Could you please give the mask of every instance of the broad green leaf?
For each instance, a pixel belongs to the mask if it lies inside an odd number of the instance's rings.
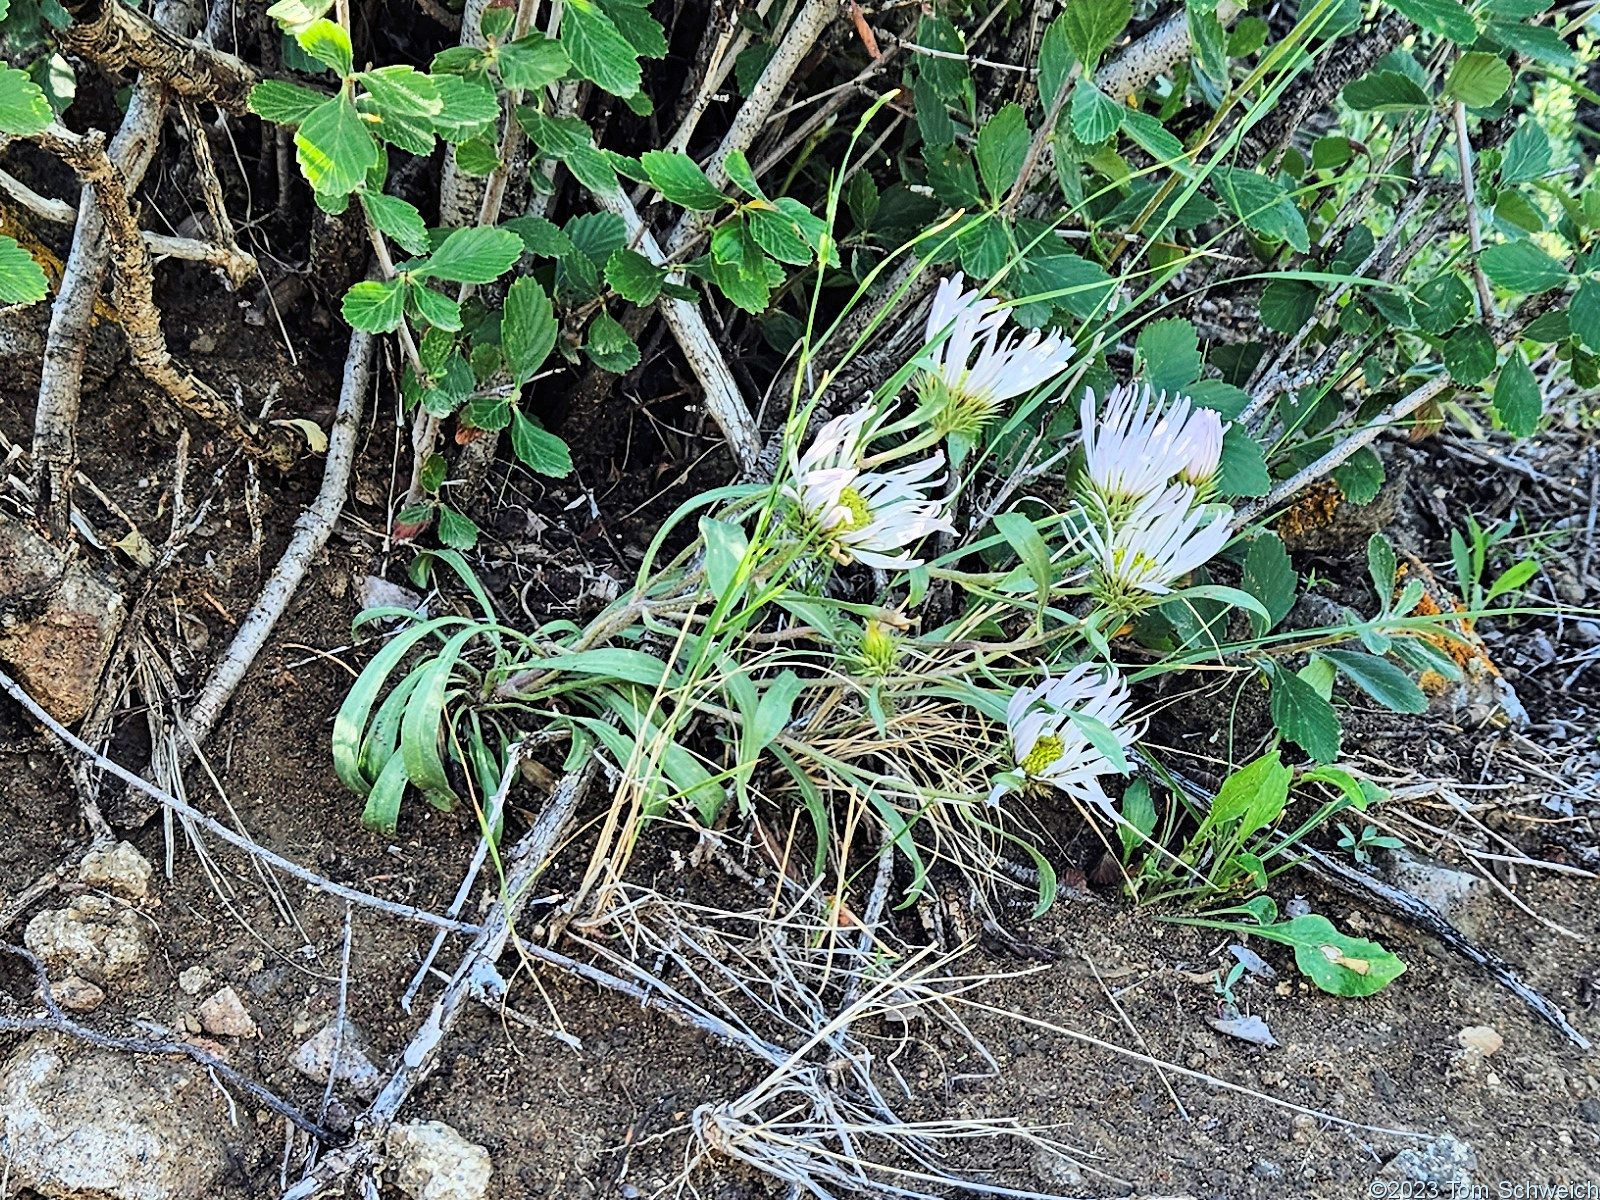
[[[1480,255],[1480,265],[1492,281],[1510,291],[1526,295],[1536,294],[1565,285],[1570,276],[1565,267],[1528,240],[1493,245],[1485,248]]]
[[[1379,69],[1347,84],[1342,93],[1344,100],[1352,108],[1365,111],[1394,112],[1423,109],[1430,106],[1431,98],[1427,91],[1407,75],[1399,71]]]
[[[1445,94],[1469,107],[1484,108],[1494,104],[1509,88],[1512,77],[1510,67],[1497,55],[1484,52],[1469,52],[1462,55],[1453,66],[1445,82]]]
[[[641,58],[664,58],[669,48],[663,28],[650,13],[647,4],[633,0],[598,0],[602,8]],[[649,115],[649,108],[639,115]]]
[[[460,306],[455,300],[413,279],[407,291],[407,299],[420,318],[429,326],[447,332],[456,332],[462,328],[462,318]]]
[[[1575,67],[1577,60],[1572,49],[1555,30],[1547,26],[1504,21],[1490,21],[1488,34],[1506,46],[1541,62],[1563,67]]]
[[[1023,109],[1015,103],[1008,103],[992,116],[977,133],[976,158],[979,171],[989,195],[997,202],[1002,199],[1017,180],[1031,141],[1031,136]]]
[[[513,281],[508,289],[501,320],[501,340],[508,367],[515,383],[520,387],[526,384],[538,371],[554,347],[558,331],[550,298],[539,283],[527,276]]]
[[[640,350],[621,325],[607,313],[601,312],[589,325],[583,349],[585,353],[596,365],[609,372],[620,374],[632,369],[640,361]]]
[[[1338,757],[1341,739],[1339,721],[1330,703],[1302,678],[1281,666],[1274,666],[1271,679],[1270,710],[1274,724],[1286,739],[1298,745],[1320,763],[1332,762]]]
[[[0,134],[27,136],[40,132],[53,122],[55,114],[41,88],[23,71],[8,67],[0,67]]]
[[[364,209],[375,227],[381,232],[391,238],[411,255],[426,253],[430,244],[425,223],[416,208],[404,200],[381,193],[364,191],[360,197]]]
[[[1465,284],[1455,273],[1445,273],[1427,282],[1417,289],[1412,304],[1412,312],[1420,329],[1441,337],[1473,314],[1473,296]]]
[[[1095,144],[1111,137],[1120,126],[1126,109],[1113,100],[1088,79],[1080,79],[1074,87],[1071,101],[1070,116],[1074,136],[1086,144]]]
[[[342,78],[351,74],[353,67],[353,54],[350,37],[339,24],[325,18],[318,18],[293,34],[301,49],[319,62],[332,69]]]
[[[1574,296],[1568,312],[1571,333],[1575,335],[1591,350],[1600,351],[1600,280],[1591,277],[1582,279]],[[1527,337],[1530,331],[1524,331]]]
[[[1194,62],[1202,74],[1219,85],[1226,83],[1229,77],[1227,54],[1227,36],[1214,10],[1198,3],[1186,5],[1186,13]]]
[[[1348,678],[1384,706],[1396,712],[1414,714],[1426,711],[1428,704],[1426,697],[1416,683],[1399,668],[1385,659],[1360,651],[1345,649],[1327,649],[1320,652]]]
[[[495,93],[485,81],[444,74],[433,77],[441,104],[440,111],[430,119],[439,136],[452,143],[466,140],[479,134],[485,126],[491,126],[500,116],[500,105]]]
[[[511,404],[505,397],[479,397],[469,401],[461,411],[460,420],[465,427],[497,432],[507,427],[511,419]]]
[[[1364,996],[1376,993],[1406,971],[1404,963],[1378,943],[1340,933],[1326,917],[1308,913],[1283,923],[1253,930],[1257,935],[1293,947],[1298,968],[1323,991],[1340,996]]]
[[[1359,506],[1371,503],[1381,491],[1385,478],[1385,470],[1382,459],[1369,447],[1361,447],[1333,471],[1333,480],[1338,485],[1340,493],[1347,502]]]
[[[511,437],[514,452],[519,460],[535,472],[554,477],[563,477],[571,473],[572,467],[569,449],[562,439],[537,425],[517,408],[512,408]]]
[[[748,539],[742,527],[733,522],[701,517],[699,521],[699,529],[705,548],[705,568],[707,582],[715,599],[726,603],[737,578],[739,569],[748,550]]]
[[[1145,326],[1138,335],[1135,346],[1136,353],[1143,365],[1143,375],[1154,390],[1178,393],[1199,376],[1202,365],[1198,336],[1192,322],[1179,318],[1155,321]]]
[[[404,313],[404,286],[401,280],[379,281],[357,282],[345,295],[341,307],[343,317],[352,327],[371,333],[388,333],[399,327]]]
[[[248,98],[249,109],[265,120],[284,125],[298,125],[324,104],[337,102],[328,95],[297,84],[276,80],[267,80],[253,86]]]
[[[614,291],[634,304],[643,305],[652,303],[660,293],[666,276],[666,269],[657,266],[637,251],[623,248],[613,253],[605,268],[605,278]]]
[[[468,550],[476,545],[479,534],[478,526],[468,517],[441,503],[438,507],[438,519],[436,533],[442,545],[460,550]]]
[[[1440,35],[1461,46],[1470,46],[1478,36],[1477,26],[1467,8],[1455,0],[1388,0],[1393,7],[1420,26]]]
[[[653,150],[640,155],[640,161],[652,184],[668,201],[680,207],[696,211],[711,212],[730,202],[712,184],[701,168],[686,154]]]
[[[1496,349],[1492,338],[1481,324],[1472,323],[1455,330],[1441,345],[1441,354],[1452,378],[1458,383],[1469,386],[1482,381],[1495,369]]]
[[[1123,132],[1133,141],[1153,157],[1158,163],[1171,165],[1182,173],[1187,173],[1187,168],[1183,162],[1183,144],[1157,118],[1138,110],[1119,106],[1119,118]],[[1189,201],[1205,199],[1200,193],[1195,193]]]
[[[481,135],[462,142],[454,147],[454,156],[457,169],[468,176],[487,177],[501,166],[495,142],[489,137]]]
[[[925,72],[919,72],[913,85],[912,93],[919,131],[926,148],[935,153],[925,154],[924,158],[931,161],[940,150],[953,144],[956,139],[956,127],[949,115],[944,101]],[[859,178],[863,173],[859,173],[852,178]]]
[[[1040,102],[1046,113],[1050,110],[1070,73],[1076,54],[1072,47],[1063,15],[1058,16],[1047,29],[1041,44],[1038,60],[1038,85]],[[953,139],[953,125],[951,137],[938,144],[949,144]],[[922,116],[920,98],[917,105],[919,120]]]
[[[799,232],[793,219],[775,209],[751,205],[745,210],[747,226],[751,236],[760,247],[778,261],[801,266],[808,265],[812,260],[812,248]]]
[[[601,8],[591,0],[569,0],[564,10],[561,30],[563,47],[579,75],[592,81],[606,91],[622,97],[632,96],[639,91],[642,77],[636,50]]]
[[[337,197],[345,196],[362,184],[368,172],[382,163],[382,151],[351,102],[343,96],[322,106],[305,118],[295,136],[299,165],[315,191]]]
[[[527,91],[539,88],[561,79],[567,74],[571,64],[560,43],[535,32],[511,42],[502,44],[496,49],[496,61],[502,81],[510,88]]]
[[[1285,334],[1295,334],[1314,316],[1320,293],[1315,286],[1300,280],[1275,278],[1268,281],[1263,289],[1259,304],[1259,315],[1262,324],[1273,331]]]
[[[441,115],[444,105],[437,80],[408,66],[390,66],[363,72],[358,79],[371,97],[379,112],[385,115],[430,119]]]
[[[743,151],[734,150],[724,159],[723,169],[729,180],[749,196],[755,199],[766,199],[765,193],[761,188],[754,171]]]
[[[523,251],[522,240],[511,231],[499,228],[469,227],[453,231],[432,255],[418,266],[417,273],[424,277],[460,283],[482,284],[489,283],[509,270]]]
[[[1507,431],[1519,438],[1530,436],[1537,428],[1543,409],[1543,400],[1538,382],[1519,350],[1513,346],[1501,368],[1493,393],[1493,407]]]
[[[1251,621],[1255,636],[1263,636],[1284,619],[1295,604],[1298,586],[1298,576],[1280,538],[1271,532],[1259,535],[1251,540],[1243,565],[1240,586],[1255,597],[1267,612],[1267,619],[1252,612]]]
[[[1349,138],[1337,134],[1316,139],[1312,147],[1312,166],[1318,170],[1333,170],[1346,164],[1354,157],[1355,151]]]
[[[277,23],[288,33],[292,35],[300,32],[322,17],[333,5],[333,0],[278,0],[266,10],[266,16]]]
[[[1271,489],[1272,482],[1266,466],[1263,449],[1243,427],[1233,423],[1225,432],[1218,472],[1215,483],[1218,493],[1224,497],[1237,497],[1252,498],[1266,495]]]
[[[1207,822],[1212,824],[1239,823],[1238,833],[1248,835],[1272,823],[1280,816],[1287,802],[1294,773],[1292,769],[1282,764],[1280,751],[1274,750],[1231,773],[1218,790]]]
[[[576,250],[591,260],[597,268],[603,267],[613,252],[627,243],[627,230],[622,218],[610,213],[585,213],[570,219],[564,228],[564,232]]]
[[[1062,26],[1062,34],[1075,57],[1083,64],[1085,74],[1090,74],[1100,55],[1126,26],[1132,15],[1131,0],[1068,0],[1055,23]]]
[[[0,236],[0,305],[31,304],[43,299],[49,294],[49,284],[46,275],[29,253],[10,237]]]
[[[1301,253],[1309,251],[1309,238],[1303,217],[1282,186],[1277,181],[1257,172],[1234,168],[1219,168],[1214,176],[1220,196],[1231,210],[1252,230],[1266,237],[1286,242]]]
[[[526,252],[538,257],[559,258],[574,252],[574,247],[568,237],[552,222],[541,217],[524,216],[502,222],[500,227],[512,231],[522,238]]]

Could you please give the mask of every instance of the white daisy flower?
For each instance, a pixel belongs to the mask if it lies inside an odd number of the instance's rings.
[[[1166,393],[1153,394],[1147,383],[1120,385],[1108,394],[1103,412],[1097,417],[1094,390],[1086,389],[1080,408],[1086,479],[1109,507],[1142,500],[1165,489],[1174,478],[1180,476],[1192,483],[1208,482],[1217,469],[1225,427],[1214,411],[1193,406],[1188,398],[1179,396],[1170,408],[1166,407]]]
[[[1138,591],[1162,596],[1171,592],[1171,585],[1214,557],[1229,542],[1231,510],[1223,506],[1196,506],[1197,493],[1192,486],[1178,484],[1140,500],[1126,516],[1112,522],[1109,534],[1091,522],[1086,533],[1094,549],[1101,594],[1109,599],[1125,599]]]
[[[1023,337],[1001,337],[1011,309],[975,291],[963,291],[964,276],[959,272],[939,284],[926,325],[931,371],[924,384],[937,421],[948,431],[972,435],[993,418],[1003,401],[1027,392],[1064,371],[1073,353],[1073,344],[1055,332],[1028,331]],[[932,345],[948,328],[949,334],[941,344]]]
[[[1109,810],[1111,805],[1098,780],[1103,775],[1128,773],[1127,761],[1113,762],[1103,746],[1097,746],[1074,717],[1089,718],[1102,724],[1123,752],[1138,737],[1138,731],[1124,722],[1130,702],[1127,684],[1113,668],[1081,663],[1063,675],[1017,691],[1008,704],[1006,718],[1016,770],[1000,778],[990,793],[990,804],[1028,780],[1048,783],[1081,800]]]
[[[928,492],[944,484],[943,463],[941,452],[916,464],[886,472],[866,472],[859,466],[873,412],[865,408],[830,420],[817,434],[808,450],[797,458],[791,453],[791,480],[784,489],[828,542],[829,551],[839,562],[859,561],[878,568],[907,568],[920,565],[904,548],[933,532],[954,530],[944,514],[944,501],[929,498]]]

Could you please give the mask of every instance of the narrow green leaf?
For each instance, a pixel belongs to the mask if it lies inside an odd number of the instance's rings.
[[[1427,711],[1428,699],[1414,681],[1399,668],[1385,659],[1361,651],[1331,648],[1320,652],[1348,678],[1384,706],[1396,712],[1414,714]]]
[[[512,441],[513,449],[519,460],[535,472],[554,477],[564,477],[571,473],[572,465],[569,448],[563,440],[535,423],[518,409],[513,407],[511,418]]]
[[[615,95],[628,98],[639,91],[642,77],[636,50],[602,9],[590,0],[568,0],[562,23],[562,44],[577,73]]]
[[[1380,610],[1387,612],[1393,600],[1397,569],[1397,560],[1392,544],[1382,532],[1375,532],[1369,539],[1367,550],[1367,560],[1369,575],[1372,581]]]
[[[713,185],[702,169],[686,154],[653,150],[640,155],[640,161],[652,184],[669,202],[690,210],[708,212],[722,207],[729,202]]]

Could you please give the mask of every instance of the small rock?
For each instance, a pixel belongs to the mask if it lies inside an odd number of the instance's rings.
[[[76,897],[66,909],[48,910],[35,916],[24,929],[24,944],[48,966],[99,983],[134,972],[150,958],[153,949],[148,925],[135,911],[115,901],[92,893]]]
[[[421,610],[424,598],[414,591],[377,576],[369,575],[362,577],[356,594],[362,610],[380,607],[394,607],[416,612]]]
[[[1586,646],[1600,645],[1600,622],[1586,619],[1572,622],[1566,626],[1567,639],[1579,645]]]
[[[1290,1126],[1291,1132],[1291,1139],[1296,1142],[1308,1142],[1314,1137],[1317,1131],[1317,1124],[1316,1119],[1308,1114],[1300,1113],[1291,1118]]]
[[[0,660],[9,664],[19,683],[53,716],[68,726],[84,718],[98,695],[102,674],[126,608],[120,593],[79,559],[65,556],[21,521],[0,513]]]
[[[190,341],[189,348],[192,352],[203,354],[212,354],[216,348],[216,342],[214,337],[207,333],[201,333]]]
[[[1052,1187],[1080,1187],[1083,1182],[1083,1175],[1078,1162],[1046,1146],[1040,1145],[1035,1148],[1033,1156],[1033,1171],[1040,1182]]]
[[[79,869],[79,881],[86,886],[107,890],[135,903],[143,902],[148,898],[150,881],[153,876],[153,867],[133,845],[123,840],[113,846],[94,849],[85,854]]]
[[[1250,1172],[1253,1177],[1265,1180],[1274,1180],[1282,1178],[1284,1172],[1282,1167],[1276,1163],[1262,1158],[1253,1165]]]
[[[1600,1124],[1600,1099],[1591,1097],[1578,1101],[1577,1112],[1580,1119],[1589,1124]]]
[[[315,1082],[326,1084],[331,1074],[335,1083],[347,1085],[359,1095],[369,1098],[377,1093],[382,1081],[381,1074],[369,1057],[368,1042],[361,1028],[347,1019],[341,1027],[338,1022],[331,1022],[298,1049],[290,1062],[295,1069]],[[336,1067],[334,1058],[336,1047],[338,1056]]]
[[[75,975],[71,975],[51,985],[51,994],[54,1000],[65,1009],[78,1012],[89,1012],[98,1007],[105,999],[105,992],[94,984]]]
[[[244,1038],[257,1036],[258,1027],[231,984],[224,987],[199,1005],[199,1015],[202,1029],[211,1035]]]
[[[1475,1151],[1469,1144],[1448,1134],[1442,1134],[1423,1147],[1412,1147],[1401,1151],[1379,1173],[1384,1178],[1404,1180],[1414,1183],[1467,1187],[1474,1185],[1477,1162]]]
[[[184,1059],[132,1056],[43,1033],[24,1043],[0,1069],[0,1140],[6,1147],[10,1189],[30,1189],[51,1200],[203,1200],[220,1195],[220,1176],[226,1161],[225,1149],[213,1131],[226,1128],[226,1115],[201,1071]]]
[[[1490,898],[1487,884],[1479,876],[1415,857],[1405,852],[1397,852],[1392,859],[1392,876],[1394,884],[1428,905],[1470,937],[1476,938],[1481,934]]]
[[[1285,910],[1286,916],[1292,919],[1311,914],[1313,908],[1305,897],[1296,894],[1286,903]]]
[[[1273,1036],[1267,1023],[1259,1015],[1241,1016],[1236,1015],[1231,1017],[1215,1018],[1208,1018],[1208,1024],[1214,1029],[1227,1035],[1260,1047],[1274,1047],[1278,1045]]]
[[[212,972],[206,967],[197,965],[186,969],[179,975],[178,982],[180,988],[186,995],[197,996],[209,986],[213,978]]]
[[[1497,1052],[1504,1044],[1504,1038],[1492,1026],[1473,1026],[1462,1029],[1457,1036],[1458,1043],[1470,1054],[1485,1058]]]
[[[486,1194],[492,1171],[491,1159],[486,1148],[469,1142],[449,1125],[434,1120],[394,1125],[387,1134],[386,1145],[395,1185],[413,1200],[481,1200]]]

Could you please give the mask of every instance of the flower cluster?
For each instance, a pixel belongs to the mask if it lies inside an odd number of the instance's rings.
[[[1099,781],[1101,776],[1127,773],[1130,769],[1124,753],[1139,733],[1125,721],[1130,702],[1127,684],[1113,668],[1081,663],[1062,675],[1016,691],[1008,704],[1006,718],[1015,769],[998,777],[988,799],[995,805],[1007,791],[1021,790],[1029,781],[1049,784],[1076,798],[1111,813],[1111,804]]]
[[[1021,336],[1002,336],[1011,310],[994,299],[963,289],[964,277],[959,272],[939,284],[926,325],[929,369],[920,388],[929,418],[942,435],[957,434],[971,439],[996,415],[1004,401],[1022,395],[1064,371],[1074,351],[1072,343],[1053,330],[1049,335],[1035,329]]]
[[[1203,502],[1218,470],[1226,426],[1216,413],[1179,396],[1169,407],[1165,393],[1154,394],[1146,384],[1113,388],[1097,416],[1095,392],[1087,390],[1081,405],[1084,499],[1091,518],[1085,534],[1093,553],[1099,594],[1118,607],[1138,607],[1140,594],[1166,596],[1177,582],[1216,555],[1230,539],[1231,510],[1226,506]]]
[[[931,532],[952,530],[942,500],[930,499],[928,493],[944,484],[942,452],[897,470],[882,472],[866,471],[862,462],[871,435],[872,410],[864,408],[836,418],[824,425],[803,455],[791,455],[791,480],[783,490],[797,505],[834,559],[845,564],[853,560],[878,568],[909,568],[920,564],[906,548]]]

